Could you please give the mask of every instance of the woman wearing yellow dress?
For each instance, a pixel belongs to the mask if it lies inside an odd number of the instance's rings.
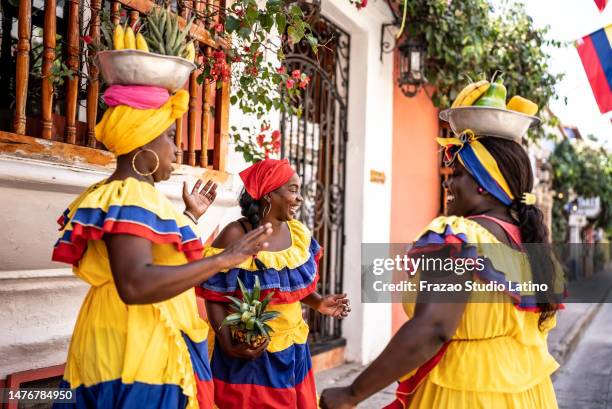
[[[175,123],[188,109],[189,94],[183,89],[172,95],[165,89],[156,87],[112,85],[105,93],[105,99],[110,106],[96,128],[96,136],[117,158],[116,169],[108,178],[90,187],[73,202],[60,219],[61,233],[53,252],[53,260],[72,264],[74,273],[90,285],[75,325],[61,387],[73,389],[76,402],[55,407],[101,408],[212,408],[213,390],[206,343],[208,326],[198,315],[194,287],[218,271],[239,263],[267,246],[266,240],[271,231],[267,225],[237,240],[217,255],[203,259],[203,247],[194,224],[215,198],[215,185],[209,184],[200,191],[199,182],[190,194],[184,184],[183,196],[187,209],[181,214],[156,187],[154,183],[169,179],[178,149],[174,143]]]
[[[486,291],[477,302],[470,302],[473,293],[462,293],[463,299],[451,302],[419,302],[405,307],[411,319],[401,327],[378,358],[348,386],[322,391],[321,407],[325,409],[351,408],[400,378],[395,401],[385,408],[454,409],[557,409],[556,399],[550,376],[559,366],[547,350],[547,333],[555,324],[555,310],[559,308],[560,295],[556,264],[546,245],[529,243],[547,243],[547,230],[542,221],[542,213],[534,204],[532,167],[524,148],[513,140],[476,136],[472,130],[465,130],[458,138],[438,139],[445,148],[445,159],[452,164],[453,173],[446,185],[449,194],[448,217],[438,217],[429,224],[418,238],[411,253],[415,256],[431,251],[443,254],[456,244],[455,250],[483,260],[484,269],[474,271],[473,282],[503,282],[505,291]],[[530,282],[548,285],[548,292],[534,293],[512,290],[508,282]],[[449,273],[457,283],[465,284],[469,277]],[[448,245],[446,249],[436,245]]]
[[[223,270],[202,284],[201,292],[206,301],[208,315],[216,336],[211,364],[215,388],[215,403],[222,409],[314,409],[318,407],[310,354],[307,342],[309,329],[302,317],[302,303],[323,314],[338,318],[344,318],[350,310],[345,294],[321,296],[316,291],[318,279],[318,263],[323,251],[307,227],[294,218],[302,203],[300,179],[287,160],[266,159],[253,165],[240,173],[245,186],[240,202],[243,218],[229,224],[222,232],[205,254],[213,256],[263,223],[271,223],[274,232],[269,238],[269,250],[260,252],[255,259],[246,261],[230,269]],[[237,279],[241,280],[250,291],[253,287],[256,276],[260,279],[262,296],[274,292],[268,309],[281,313],[278,317],[268,322],[273,330],[270,341],[253,350],[245,344],[233,342],[229,329],[220,325],[228,313],[228,295],[240,297]]]

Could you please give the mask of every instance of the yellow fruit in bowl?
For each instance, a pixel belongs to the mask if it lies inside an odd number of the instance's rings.
[[[538,106],[533,102],[527,99],[517,95],[511,98],[506,107],[507,109],[523,113],[527,115],[534,116],[538,111]]]

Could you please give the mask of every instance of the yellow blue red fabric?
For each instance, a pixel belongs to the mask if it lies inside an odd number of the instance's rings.
[[[241,297],[237,282],[238,276],[249,290],[253,288],[255,276],[259,277],[263,296],[273,290],[274,294],[268,310],[277,311],[281,314],[269,323],[273,330],[267,350],[257,359],[249,361],[230,357],[215,343],[211,364],[215,388],[215,404],[222,409],[252,408],[273,409],[289,408],[308,409],[317,409],[317,399],[310,353],[307,341],[309,328],[302,318],[301,299],[315,291],[318,278],[318,263],[323,251],[307,228],[297,220],[287,222],[291,233],[292,245],[286,250],[275,252],[258,252],[258,258],[267,268],[261,271],[252,260],[247,260],[234,268],[220,272],[202,284],[200,294],[209,301],[228,302],[227,295]],[[205,250],[205,256],[218,254],[222,249],[210,247]]]
[[[487,296],[487,302],[468,302],[455,334],[430,360],[401,379],[396,394],[396,400],[384,409],[427,409],[441,407],[449,409],[493,408],[510,409],[553,409],[558,407],[550,376],[559,366],[547,350],[547,334],[556,324],[555,317],[545,321],[543,329],[538,327],[539,312],[531,303],[530,294],[511,294],[504,292],[489,292]],[[422,247],[442,243],[463,243],[475,249],[477,255],[488,260],[488,272],[475,278],[486,282],[491,279],[490,274],[495,278],[516,281],[526,280],[532,277],[528,261],[524,253],[502,243],[491,233],[473,220],[453,216],[436,218],[419,236],[416,242]],[[413,316],[415,304],[406,302],[404,308],[409,318]],[[490,251],[496,248],[500,251]],[[486,247],[487,253],[482,252]]]
[[[606,113],[612,110],[612,23],[588,35],[577,41],[577,50],[580,57],[597,103],[601,113]],[[601,7],[605,7],[605,1],[599,0],[603,3]]]
[[[166,301],[148,305],[127,305],[120,299],[113,278],[103,237],[107,234],[128,234],[144,238],[152,242],[153,263],[163,265],[180,265],[202,256],[203,247],[197,234],[187,218],[175,209],[168,199],[150,184],[131,178],[124,180],[98,183],[90,187],[73,202],[59,220],[61,224],[60,237],[53,251],[53,260],[72,264],[74,273],[90,285],[77,320],[70,345],[62,387],[75,389],[76,408],[198,408],[213,408],[213,387],[207,347],[208,326],[198,315],[194,288]]]
[[[438,143],[444,147],[444,161],[448,166],[455,158],[459,158],[460,162],[479,184],[483,188],[507,206],[511,205],[514,197],[494,158],[482,144],[478,141],[478,137],[471,130],[467,130],[457,137],[443,138],[437,138]]]

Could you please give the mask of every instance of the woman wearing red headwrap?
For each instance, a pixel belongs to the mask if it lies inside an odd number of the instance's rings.
[[[322,249],[306,227],[294,218],[302,203],[300,179],[287,160],[266,159],[239,173],[246,187],[240,199],[243,218],[229,224],[205,253],[214,255],[262,223],[271,223],[273,231],[269,238],[269,251],[259,252],[256,259],[248,260],[233,268],[220,272],[201,285],[201,293],[206,300],[207,312],[216,334],[216,341],[211,365],[215,387],[215,403],[222,409],[245,408],[318,408],[308,343],[308,327],[302,317],[301,301],[320,313],[341,319],[351,311],[345,294],[321,296],[315,291],[318,279],[318,263]],[[240,296],[236,278],[240,278],[248,289],[252,289],[257,275],[261,284],[263,298],[269,291],[274,293],[268,310],[277,311],[281,314],[269,323],[273,330],[270,341],[255,349],[233,342],[228,327],[220,328],[220,324],[228,313],[228,295]]]

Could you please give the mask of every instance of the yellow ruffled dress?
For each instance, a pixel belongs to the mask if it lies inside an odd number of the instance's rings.
[[[555,318],[546,321],[543,330],[538,329],[539,312],[529,306],[530,294],[511,295],[501,292],[489,292],[487,302],[468,302],[456,332],[450,341],[427,363],[402,378],[396,395],[398,399],[386,408],[455,409],[553,409],[558,407],[550,376],[559,366],[547,349],[547,334],[555,325]],[[472,244],[477,253],[488,260],[486,269],[475,279],[487,282],[494,278],[498,280],[527,281],[532,276],[526,255],[503,244],[492,234],[474,221],[460,217],[439,217],[432,222],[419,237],[416,244],[465,243]],[[403,304],[409,318],[413,313],[415,304]],[[555,288],[562,289],[562,283],[558,283]]]
[[[196,305],[195,290],[191,289],[164,302],[142,305],[126,305],[119,297],[110,268],[106,245],[102,239],[105,234],[130,234],[152,241],[153,263],[161,265],[180,265],[202,257],[203,245],[187,218],[178,212],[166,197],[151,185],[131,178],[120,181],[101,182],[90,187],[73,202],[60,219],[61,235],[54,249],[53,260],[73,264],[73,272],[91,286],[82,305],[71,340],[62,387],[74,389],[77,408],[198,408],[211,408],[213,396],[211,373],[207,353],[208,326],[199,316]]]

